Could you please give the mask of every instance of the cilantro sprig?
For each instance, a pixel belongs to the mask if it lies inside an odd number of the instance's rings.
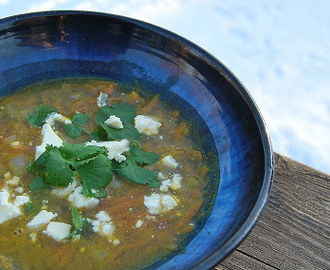
[[[158,155],[152,152],[146,152],[142,150],[138,143],[141,139],[141,136],[135,128],[133,122],[136,115],[136,110],[134,106],[128,104],[116,103],[111,106],[104,106],[99,108],[95,114],[95,121],[97,128],[91,133],[83,128],[91,118],[87,114],[76,112],[71,119],[72,124],[65,125],[64,130],[69,137],[73,139],[80,137],[85,132],[90,135],[90,139],[98,141],[118,140],[127,139],[130,141],[130,150],[124,153],[126,160],[120,163],[114,160],[109,160],[107,156],[108,152],[107,148],[92,145],[78,144],[72,144],[66,141],[62,146],[58,147],[50,145],[46,145],[46,151],[40,155],[38,159],[31,163],[28,170],[36,176],[30,184],[31,191],[48,188],[55,186],[68,186],[76,176],[82,183],[82,192],[85,196],[101,198],[107,196],[106,188],[112,180],[114,172],[132,183],[147,185],[151,187],[159,187],[159,181],[155,172],[146,168],[145,166],[152,165],[159,159]],[[42,126],[48,114],[53,112],[57,112],[57,109],[48,105],[42,105],[37,108],[35,113],[28,116],[29,123],[38,126]],[[120,118],[123,124],[123,129],[117,129],[108,126],[104,123],[112,114]]]
[[[111,161],[107,157],[107,151],[104,147],[86,146],[83,144],[78,144],[74,145],[66,142],[61,147],[57,147],[50,145],[46,145],[46,151],[35,161],[28,168],[30,172],[36,175],[30,186],[34,187],[59,186],[68,186],[73,181],[74,173],[80,178],[83,187],[82,192],[86,197],[105,197],[107,193],[104,188],[111,182],[113,174]]]

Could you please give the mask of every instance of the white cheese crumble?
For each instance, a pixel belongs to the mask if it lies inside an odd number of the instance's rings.
[[[21,185],[20,187],[18,187],[14,190],[18,193],[23,193],[24,191],[24,189]]]
[[[53,129],[50,124],[47,123],[42,126],[42,130],[41,132],[43,137],[42,142],[42,144],[38,146],[36,146],[36,155],[35,159],[39,159],[38,158],[43,152],[45,152],[46,148],[47,145],[51,145],[59,147],[62,146],[63,142],[63,141],[59,136]]]
[[[17,186],[20,182],[20,178],[17,176],[13,176],[12,178],[5,181],[5,185]]]
[[[108,95],[107,94],[102,92],[101,90],[100,93],[97,99],[97,106],[100,107],[106,106],[106,100],[108,97]]]
[[[2,189],[0,193],[0,224],[1,224],[6,221],[16,217],[22,214],[18,206],[9,202],[10,193],[5,189]]]
[[[147,207],[150,214],[158,214],[165,213],[173,209],[177,206],[178,206],[178,199],[173,195],[169,195],[165,194],[165,195],[154,193],[153,193],[149,196],[144,196],[144,205]]]
[[[137,115],[134,119],[134,123],[135,127],[141,135],[141,133],[143,133],[147,135],[157,135],[162,124],[159,122],[147,116],[141,115]]]
[[[104,120],[104,124],[105,124],[110,127],[118,129],[123,129],[123,124],[120,118],[114,115],[111,115],[105,122]]]
[[[74,190],[78,185],[78,184],[77,180],[73,177],[73,181],[66,187],[61,187],[55,188],[51,191],[52,193],[53,194],[58,196],[59,197],[64,197],[72,193]]]
[[[174,174],[172,178],[162,181],[159,189],[161,190],[159,191],[166,192],[170,187],[172,190],[176,190],[180,188],[181,188],[181,186],[182,176],[179,174]]]
[[[45,120],[45,123],[50,124],[52,126],[56,125],[55,124],[55,122],[61,122],[67,125],[70,124],[72,124],[72,121],[68,118],[58,113],[54,112],[49,114],[48,114]]]
[[[14,201],[14,205],[19,207],[20,206],[21,206],[28,203],[30,200],[28,195],[18,195],[20,196],[16,196]]]
[[[120,141],[111,141],[97,142],[93,140],[90,142],[88,142],[84,145],[92,145],[101,147],[105,147],[108,151],[107,157],[111,160],[114,159],[118,162],[121,162],[126,160],[126,157],[123,155],[122,154],[127,151],[129,151],[129,141],[125,139],[124,139]]]
[[[163,157],[161,161],[163,165],[171,169],[176,169],[179,165],[175,159],[174,160],[173,156],[170,155]]]
[[[116,228],[111,219],[108,213],[104,211],[100,211],[94,216],[98,219],[94,220],[90,220],[92,227],[93,231],[96,232],[105,237],[111,242],[116,245],[120,243],[119,240],[114,238],[114,233],[116,229]]]
[[[21,142],[17,141],[13,141],[15,142],[11,142],[10,145],[15,148],[16,147],[21,145]]]
[[[86,197],[86,196],[82,194],[82,186],[79,186],[75,188],[73,193],[69,195],[69,199],[68,197],[69,202],[71,202],[73,206],[78,208],[87,207],[93,207],[99,204],[99,199],[92,197]]]
[[[37,228],[43,225],[47,224],[53,219],[56,217],[57,217],[57,213],[53,213],[45,210],[42,210],[27,224],[27,227]]]
[[[71,225],[63,222],[49,222],[49,223],[45,231],[42,232],[44,233],[51,237],[55,240],[57,241],[61,241],[66,238],[70,235]]]
[[[160,173],[159,171],[158,175],[158,179],[161,180],[165,180],[166,178],[161,171]]]
[[[9,172],[8,172],[4,174],[4,178],[7,179],[9,179],[11,177],[11,173]]]
[[[143,222],[142,220],[138,220],[135,225],[135,228],[140,228],[142,226]]]

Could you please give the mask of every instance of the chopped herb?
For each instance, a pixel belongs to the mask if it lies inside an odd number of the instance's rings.
[[[155,172],[147,169],[139,165],[150,165],[155,163],[159,159],[159,155],[152,152],[146,152],[141,149],[137,144],[132,144],[129,152],[126,161],[116,165],[114,171],[124,178],[134,183],[141,184],[146,184],[150,187],[159,187],[159,181]]]
[[[133,157],[128,157],[125,161],[117,165],[115,169],[114,169],[116,173],[117,173],[124,178],[134,183],[147,185],[152,188],[155,187],[159,187],[159,181],[155,172],[151,170],[149,170],[138,165]]]
[[[72,124],[67,124],[65,128],[65,132],[70,138],[74,139],[79,137],[82,136],[83,132],[83,129],[80,127],[76,125]]]
[[[112,106],[103,106],[98,109],[95,116],[95,122],[99,125],[91,134],[82,128],[90,120],[89,116],[83,113],[76,112],[71,118],[72,124],[65,125],[65,131],[69,137],[74,138],[81,136],[83,132],[87,132],[93,140],[99,141],[127,139],[131,141],[130,151],[125,152],[126,160],[120,163],[113,160],[109,160],[107,156],[108,152],[107,148],[92,145],[64,143],[59,148],[51,145],[46,145],[46,151],[39,156],[29,167],[29,172],[34,173],[35,177],[30,185],[31,190],[36,190],[46,188],[53,186],[67,186],[73,181],[73,177],[76,176],[82,181],[82,192],[85,196],[99,198],[104,197],[108,194],[105,189],[111,181],[113,177],[113,172],[117,173],[125,179],[138,184],[146,184],[152,187],[158,187],[159,183],[156,172],[143,167],[145,165],[150,165],[155,163],[160,158],[156,153],[143,151],[137,143],[142,138],[132,123],[137,113],[133,105],[117,103]],[[29,116],[29,123],[41,125],[48,114],[57,110],[53,107],[45,105],[37,108],[35,114]],[[112,115],[114,115],[120,118],[123,124],[123,129],[119,129],[111,128],[103,123]]]
[[[68,237],[70,239],[79,232],[82,228],[84,224],[84,221],[80,215],[78,209],[76,208],[72,208],[71,211],[72,217],[72,221],[74,228],[73,230]]]
[[[36,208],[34,204],[30,201],[30,202],[27,203],[25,207],[26,212],[29,214],[31,214],[35,212],[36,210]]]
[[[53,112],[57,112],[57,110],[55,107],[48,105],[41,105],[37,107],[35,113],[31,114],[28,115],[28,123],[32,125],[35,125],[39,127],[42,126],[44,121],[48,114],[52,113]]]
[[[85,196],[90,197],[95,197],[99,198],[104,197],[108,194],[104,188],[111,182],[113,176],[112,169],[112,162],[108,159],[106,155],[98,155],[95,159],[87,163],[83,164],[76,169],[82,181],[83,185],[82,192]]]
[[[46,183],[45,183],[41,177],[38,176],[34,177],[34,178],[30,184],[30,189],[31,191],[35,191],[41,189],[50,188],[50,186]]]
[[[151,152],[146,152],[141,149],[137,144],[132,144],[130,148],[130,151],[132,156],[136,162],[140,165],[150,165],[156,163],[157,160],[159,159],[159,155],[155,153]]]
[[[71,120],[73,124],[80,126],[85,126],[88,122],[90,118],[87,114],[78,112],[77,112],[72,116]]]
[[[104,106],[98,109],[96,113],[95,120],[98,125],[106,132],[108,139],[113,140],[117,140],[128,139],[134,141],[140,141],[140,135],[133,125],[133,121],[136,115],[136,111],[133,105],[119,103],[115,103],[112,107],[110,106]],[[118,129],[110,127],[104,124],[104,123],[112,114],[120,118],[123,124],[123,129]]]
[[[83,126],[85,126],[89,120],[90,119],[89,116],[83,113],[76,112],[71,118],[72,124],[69,124],[65,126],[65,131],[68,136],[73,139],[77,138],[81,136],[82,136],[83,132],[84,131],[89,134],[89,132],[84,129]]]
[[[72,215],[72,219],[74,227],[79,230],[83,227],[83,220],[80,215],[77,208],[72,208],[71,211]]]
[[[46,187],[47,184],[55,186],[68,186],[72,181],[74,174],[75,170],[82,181],[83,187],[83,194],[89,197],[103,197],[107,195],[106,191],[103,189],[112,181],[112,173],[111,162],[107,157],[107,152],[105,148],[92,146],[78,145],[73,145],[67,142],[60,147],[58,147],[47,145],[46,150],[40,157],[29,166],[29,171],[37,175],[38,184],[44,183]]]

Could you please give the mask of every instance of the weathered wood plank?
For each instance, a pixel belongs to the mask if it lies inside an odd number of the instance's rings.
[[[276,154],[276,169],[273,187],[269,201],[260,219],[249,235],[234,252],[214,269],[330,269],[330,176],[283,156]]]

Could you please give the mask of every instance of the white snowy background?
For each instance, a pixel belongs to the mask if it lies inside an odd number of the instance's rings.
[[[0,18],[22,13],[45,10],[59,10],[66,9],[100,11],[122,15],[145,21],[168,29],[192,41],[208,51],[230,68],[249,90],[260,109],[268,125],[275,151],[330,174],[330,6],[330,0],[273,0],[269,1],[261,0],[115,0],[7,0],[0,0]]]

